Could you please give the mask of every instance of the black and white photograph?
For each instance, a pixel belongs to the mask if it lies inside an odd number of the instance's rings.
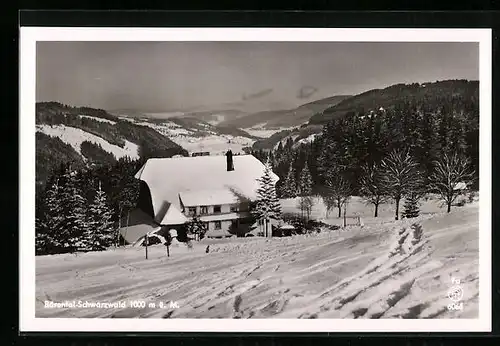
[[[308,42],[305,35],[272,38],[273,29],[219,38],[233,29],[216,30],[202,29],[183,40],[173,32],[150,39],[108,30],[100,35],[82,28],[73,36],[30,27],[21,69],[21,182],[26,216],[21,216],[21,306],[28,315],[26,324],[56,330],[89,330],[120,323],[121,330],[146,330],[150,327],[179,331],[233,328],[240,330],[317,330],[334,331],[384,328],[401,323],[403,329],[427,328],[485,330],[489,327],[490,253],[490,147],[491,94],[489,30],[427,30],[418,37],[418,30],[353,31],[353,38],[331,29]]]

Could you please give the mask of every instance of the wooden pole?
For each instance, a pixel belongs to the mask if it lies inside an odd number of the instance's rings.
[[[344,203],[344,207],[343,222],[345,228],[346,226],[346,203]]]
[[[148,259],[148,236],[146,233],[145,238],[145,258]]]

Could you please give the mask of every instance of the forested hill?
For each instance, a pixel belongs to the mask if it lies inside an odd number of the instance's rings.
[[[469,168],[473,171],[476,179],[474,187],[478,187],[479,169],[479,109],[478,82],[456,81],[446,81],[424,86],[415,84],[403,86],[397,85],[381,91],[371,91],[340,103],[339,108],[333,107],[328,114],[333,117],[327,121],[327,117],[317,118],[316,121],[326,121],[322,129],[319,124],[309,125],[317,130],[317,134],[308,141],[299,142],[299,138],[292,133],[280,139],[271,151],[258,150],[253,153],[261,158],[265,158],[270,155],[274,170],[280,176],[279,187],[291,180],[291,186],[299,184],[302,171],[307,167],[312,177],[313,190],[319,191],[323,187],[325,174],[333,172],[337,176],[344,176],[355,194],[359,193],[360,182],[363,177],[363,167],[367,164],[379,164],[393,151],[408,152],[417,164],[423,181],[427,181],[434,170],[437,160],[441,159],[447,154],[458,154],[470,161]],[[342,112],[354,109],[356,105],[363,105],[363,109],[359,111]]]
[[[478,100],[479,94],[479,81],[457,80],[446,80],[429,83],[396,84],[383,89],[376,89],[368,91],[346,99],[333,106],[328,108],[321,112],[315,114],[310,120],[310,124],[325,124],[330,120],[335,118],[342,117],[350,113],[364,113],[377,110],[381,107],[386,108],[393,108],[402,103],[410,101],[415,104],[420,104],[430,109],[437,109],[441,104],[452,102],[456,99],[469,100]]]
[[[262,149],[266,150],[276,148],[279,142],[285,143],[290,137],[294,142],[307,141],[307,137],[321,133],[323,125],[335,119],[366,116],[373,112],[384,110],[398,113],[397,109],[404,108],[406,104],[410,103],[420,112],[438,114],[443,107],[452,108],[454,112],[464,112],[468,114],[468,119],[478,119],[479,97],[479,82],[464,80],[448,80],[430,83],[396,84],[383,89],[374,89],[348,98],[331,107],[316,113],[310,119],[308,124],[287,133],[276,133],[274,138],[269,138],[255,142],[253,148],[257,150]]]
[[[53,169],[63,163],[71,162],[74,167],[80,167],[99,164],[116,162],[118,159],[128,157],[132,159],[155,157],[170,157],[177,154],[187,156],[187,152],[180,146],[150,127],[138,125],[111,115],[105,110],[86,107],[74,107],[56,102],[38,102],[36,106],[36,177],[37,185],[42,186]]]

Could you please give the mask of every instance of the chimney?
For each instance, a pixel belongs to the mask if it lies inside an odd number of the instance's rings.
[[[231,150],[228,150],[225,155],[226,155],[227,169],[227,171],[234,171],[233,156],[233,154]]]

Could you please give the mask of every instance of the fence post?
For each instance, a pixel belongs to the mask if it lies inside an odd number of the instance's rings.
[[[343,220],[343,226],[345,229],[346,225],[346,208],[344,203],[344,207]]]

